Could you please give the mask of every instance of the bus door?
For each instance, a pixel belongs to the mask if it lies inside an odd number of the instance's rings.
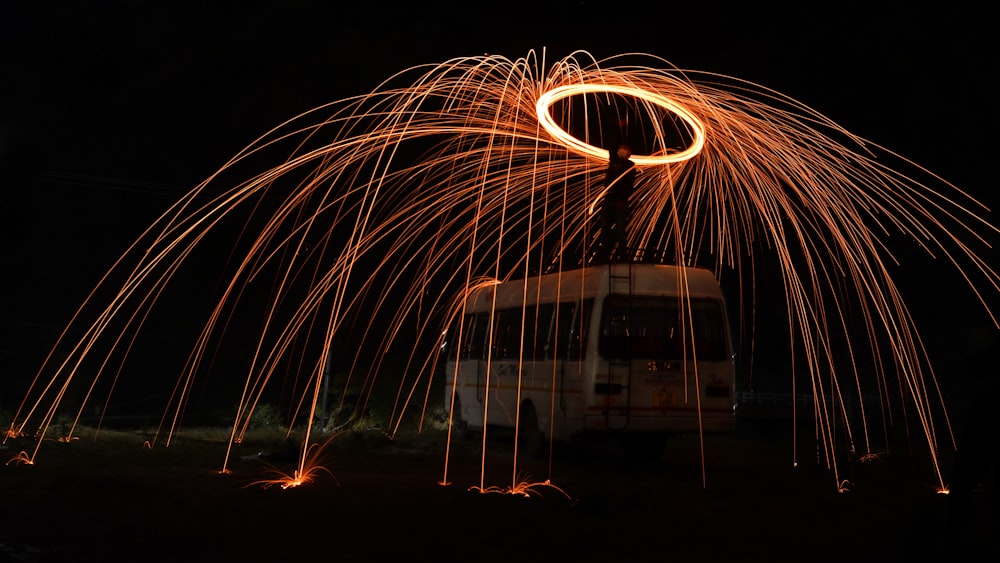
[[[456,385],[454,394],[461,408],[456,414],[472,427],[479,427],[483,422],[482,418],[486,363],[486,346],[489,330],[489,313],[467,313],[461,320],[461,340],[456,364],[448,364],[456,370],[448,375],[449,379],[454,377]]]
[[[486,399],[486,394],[492,389],[501,400],[500,409],[490,409],[489,417],[500,416],[505,403],[509,401],[510,390],[516,381],[522,338],[521,334],[524,313],[521,307],[498,309],[490,313],[481,313],[477,315],[474,331],[474,338],[482,336],[484,344],[483,349],[484,353],[480,354],[476,373],[477,381],[477,399],[481,406]]]
[[[567,414],[568,406],[567,390],[569,386],[567,380],[567,362],[571,355],[579,352],[579,332],[574,324],[574,320],[578,314],[579,306],[578,302],[564,302],[558,304],[545,357],[554,361],[554,375],[557,389],[556,406],[558,412],[563,415]]]
[[[583,401],[582,364],[586,349],[587,337],[589,330],[590,313],[593,306],[593,299],[586,299],[582,301],[572,301],[559,303],[556,309],[546,354],[552,360],[556,387],[555,415],[563,419],[573,419],[571,426],[582,425]]]
[[[468,357],[475,373],[475,390],[477,403],[481,412],[486,393],[487,375],[486,371],[488,365],[487,354],[490,348],[490,341],[491,335],[490,324],[491,314],[482,312],[471,317],[471,332],[470,343],[472,347]]]

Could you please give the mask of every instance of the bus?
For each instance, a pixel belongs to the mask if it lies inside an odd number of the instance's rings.
[[[491,427],[516,428],[520,445],[536,455],[548,439],[565,442],[584,435],[616,433],[633,438],[661,438],[672,433],[732,431],[735,427],[735,361],[725,299],[715,276],[707,269],[657,264],[614,263],[503,282],[478,284],[466,293],[446,337],[453,339],[445,351],[445,407],[451,418],[451,430],[461,433]]]

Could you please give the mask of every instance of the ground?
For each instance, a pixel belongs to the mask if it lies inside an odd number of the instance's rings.
[[[937,494],[933,471],[911,453],[883,454],[872,461],[847,463],[838,468],[840,482],[850,490],[838,493],[834,474],[819,463],[808,432],[798,432],[799,464],[793,466],[791,424],[742,420],[735,434],[705,437],[703,451],[696,436],[673,437],[660,457],[637,458],[612,443],[557,449],[553,460],[519,460],[518,477],[538,484],[526,496],[478,492],[477,487],[508,489],[515,481],[511,440],[493,435],[484,457],[479,434],[455,446],[447,462],[447,485],[443,485],[445,432],[437,431],[391,440],[376,431],[346,433],[335,438],[322,453],[328,473],[319,471],[311,483],[288,489],[260,484],[273,468],[291,472],[293,463],[277,441],[248,441],[233,448],[224,475],[225,442],[194,435],[177,439],[168,447],[147,448],[140,432],[62,443],[44,443],[33,465],[12,462],[0,467],[0,561],[201,561],[382,560],[429,557],[436,561],[600,561],[669,560],[685,556],[711,561],[732,557],[744,561],[886,561],[956,555],[986,548],[996,554],[997,511],[978,498],[970,528],[958,534],[948,528],[948,496]],[[0,453],[10,459],[34,442],[10,439]]]

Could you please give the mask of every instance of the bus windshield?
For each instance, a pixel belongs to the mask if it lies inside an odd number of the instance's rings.
[[[721,301],[709,299],[687,299],[678,297],[610,295],[604,299],[598,350],[603,357],[621,359],[681,360],[686,355],[690,361],[694,350],[698,361],[720,361],[728,359],[728,352],[723,305]]]

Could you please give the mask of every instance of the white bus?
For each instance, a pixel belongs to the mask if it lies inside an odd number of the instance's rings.
[[[591,433],[619,432],[626,436],[642,438],[680,432],[715,432],[735,429],[735,364],[724,295],[710,270],[663,265],[620,263],[592,267],[495,284],[482,284],[468,293],[460,321],[449,329],[445,378],[445,407],[452,416],[452,430],[481,429],[485,426],[514,428],[516,421],[521,445],[536,454],[549,437],[560,442]]]

